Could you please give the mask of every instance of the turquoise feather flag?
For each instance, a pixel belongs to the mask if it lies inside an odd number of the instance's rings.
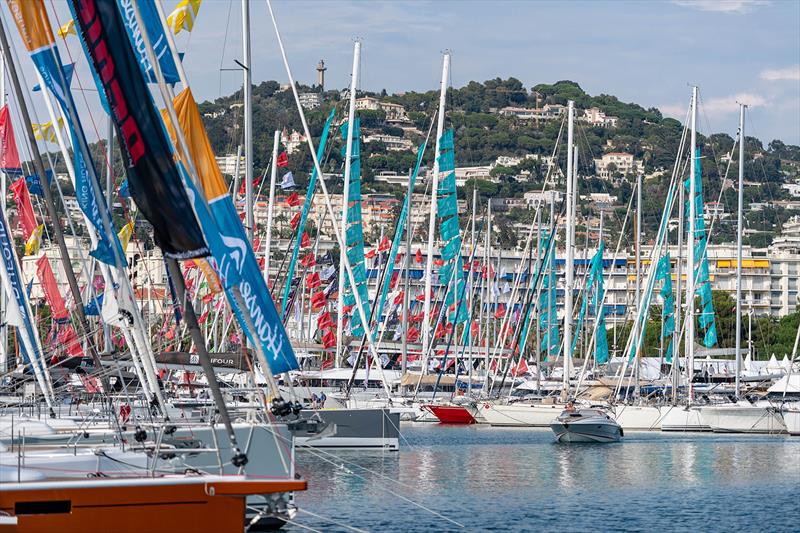
[[[364,325],[361,320],[361,315],[358,310],[354,308],[357,303],[355,293],[357,292],[365,317],[370,321],[370,313],[364,250],[361,203],[360,131],[360,120],[356,118],[353,124],[350,176],[347,202],[346,253],[351,265],[355,286],[355,292],[351,286],[349,277],[346,277],[343,289],[343,302],[345,306],[353,308],[350,320],[350,332],[356,337],[364,335]],[[349,131],[349,122],[341,126],[341,138],[346,142]],[[346,155],[346,146],[342,146],[342,155]]]
[[[451,277],[455,276],[455,281],[452,285],[452,290],[447,291],[445,298],[445,306],[455,306],[449,315],[449,321],[455,324],[460,324],[469,320],[464,296],[466,282],[463,275],[463,263],[461,255],[461,240],[459,227],[455,173],[453,131],[449,129],[441,136],[440,143],[439,170],[444,177],[440,179],[437,195],[437,217],[440,221],[440,238],[444,244],[441,249],[443,263],[438,270],[438,276],[441,284],[446,285],[450,282]]]
[[[688,194],[690,186],[690,180],[685,180],[684,185],[687,192],[686,217],[690,217],[690,201],[695,201],[695,219],[694,234],[695,244],[694,248],[695,268],[694,276],[695,282],[695,294],[700,297],[701,311],[699,318],[700,327],[704,337],[703,344],[709,348],[717,344],[717,333],[713,305],[708,262],[707,248],[708,238],[705,226],[700,157],[700,149],[696,150],[696,178],[694,195]]]

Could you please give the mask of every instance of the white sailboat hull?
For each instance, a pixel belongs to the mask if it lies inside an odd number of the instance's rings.
[[[796,436],[800,436],[800,406],[787,409],[783,410],[783,417],[787,430],[790,435]]]
[[[613,415],[618,424],[625,430],[646,431],[660,431],[662,426],[662,418],[663,420],[662,408],[653,406],[618,405],[613,408]]]
[[[700,409],[702,420],[715,432],[752,433],[783,433],[787,431],[787,427],[779,410],[771,406],[765,406],[745,404],[734,404],[732,405],[706,406]]]
[[[504,404],[495,404],[488,402],[478,405],[478,413],[490,426],[509,427],[550,427],[551,422],[563,411],[563,405],[546,405],[526,403]]]
[[[674,406],[668,407],[661,421],[661,430],[665,432],[705,432],[712,430],[704,421],[702,417],[698,406]]]

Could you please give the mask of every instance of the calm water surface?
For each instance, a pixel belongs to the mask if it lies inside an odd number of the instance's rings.
[[[316,517],[301,511],[296,522],[319,531],[354,531],[346,526],[374,532],[469,531],[800,531],[800,437],[696,434],[628,433],[620,444],[556,444],[549,429],[503,429],[480,426],[467,427],[413,424],[403,426],[400,453],[298,451],[298,470],[309,480],[309,491],[298,495],[298,507],[325,518]],[[288,526],[289,531],[305,531],[298,526]]]

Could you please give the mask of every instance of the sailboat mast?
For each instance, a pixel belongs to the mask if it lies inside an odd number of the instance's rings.
[[[346,278],[345,260],[347,240],[346,236],[347,220],[349,205],[349,193],[351,173],[356,92],[360,61],[360,53],[361,45],[360,41],[355,41],[354,48],[349,102],[348,125],[344,172],[344,183],[342,197],[341,230],[341,241],[345,246],[340,250],[338,294],[337,299],[337,336],[336,367],[341,365],[343,342],[342,344],[344,314],[342,310],[344,305],[344,290]],[[356,287],[352,287],[353,291],[356,292]],[[368,322],[365,327],[369,327]]]
[[[566,216],[565,220],[566,240],[565,279],[564,314],[564,343],[563,366],[563,393],[565,400],[569,394],[569,371],[572,354],[572,320],[574,273],[574,214],[573,210],[574,190],[573,184],[574,176],[573,162],[574,120],[574,103],[571,99],[568,103],[568,134],[566,184]]]
[[[742,246],[743,224],[743,190],[744,168],[745,133],[745,105],[740,103],[739,132],[739,158],[738,181],[737,229],[737,258],[736,281],[736,328],[735,339],[736,361],[735,392],[737,400],[740,395],[740,378],[742,361],[741,358],[741,344],[742,312]]]
[[[409,208],[406,219],[406,250],[404,260],[404,265],[405,269],[404,276],[403,319],[402,322],[403,334],[402,338],[401,371],[401,380],[407,371],[408,353],[408,330],[409,326],[410,288],[411,243],[412,237],[410,214],[410,209],[413,204],[412,200],[413,190],[411,176],[411,172],[409,175],[407,191],[407,200]]]
[[[437,129],[433,173],[433,180],[431,188],[430,212],[428,234],[428,240],[425,276],[423,339],[422,351],[427,354],[430,342],[430,329],[432,274],[434,239],[435,235],[435,224],[440,167],[439,160],[441,152],[441,138],[443,134],[444,126],[447,83],[449,78],[450,60],[450,53],[446,51],[443,58],[442,75],[440,89]]]
[[[672,350],[673,354],[672,371],[672,399],[673,405],[677,404],[680,369],[680,340],[682,300],[683,243],[684,225],[684,215],[685,195],[682,183],[679,188],[677,243],[675,307],[675,323],[679,326],[674,328],[672,339]]]
[[[686,367],[688,383],[688,391],[689,401],[693,401],[694,349],[695,326],[694,311],[695,274],[695,257],[694,253],[696,221],[696,165],[697,161],[696,150],[696,128],[698,97],[698,89],[695,85],[692,89],[692,101],[690,125],[691,138],[690,147],[691,152],[689,190],[688,198],[689,206],[689,228],[687,242],[687,251],[688,255],[687,266],[687,284],[686,293],[687,321],[685,342],[686,346]]]
[[[474,283],[473,266],[472,262],[475,256],[476,238],[477,199],[477,188],[473,187],[472,211],[471,232],[470,257],[470,264],[467,271],[469,275],[469,319],[464,328],[471,328],[472,318],[472,312],[475,298]],[[465,348],[469,349],[468,364],[468,373],[467,396],[471,398],[472,390],[473,364],[473,347],[475,343],[475,339],[470,335],[468,344]]]
[[[248,237],[252,244],[254,235],[253,188],[253,177],[252,104],[251,59],[250,24],[249,0],[242,0],[243,49],[243,93],[245,170],[245,186],[246,198],[245,207]]]
[[[490,359],[489,354],[490,350],[489,327],[491,319],[492,286],[490,255],[492,228],[491,201],[487,201],[487,220],[485,240],[484,261],[484,266],[486,273],[484,277],[485,293],[482,309],[485,307],[485,312],[481,311],[486,316],[485,324],[481,324],[484,329],[485,348],[484,357],[484,366],[485,375],[483,391],[487,391],[488,387],[490,367]]]
[[[269,197],[266,231],[266,242],[264,266],[264,278],[269,288],[270,265],[271,253],[272,229],[273,215],[274,209],[275,191],[277,175],[277,164],[278,152],[280,141],[280,130],[274,131],[274,139],[272,157],[272,162],[270,182]]]
[[[641,173],[637,173],[637,205],[635,221],[635,293],[634,300],[636,313],[641,314],[641,244],[642,202],[642,177]],[[641,351],[643,347],[643,342],[640,342],[640,328],[645,327],[638,321],[633,321],[637,325],[634,332],[635,354],[636,397],[641,397],[640,379],[641,363]]]

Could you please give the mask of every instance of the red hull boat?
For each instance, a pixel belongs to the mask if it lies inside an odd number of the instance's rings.
[[[448,424],[457,424],[464,425],[477,423],[471,412],[465,406],[447,405],[426,405],[425,408],[438,418],[441,423]]]

